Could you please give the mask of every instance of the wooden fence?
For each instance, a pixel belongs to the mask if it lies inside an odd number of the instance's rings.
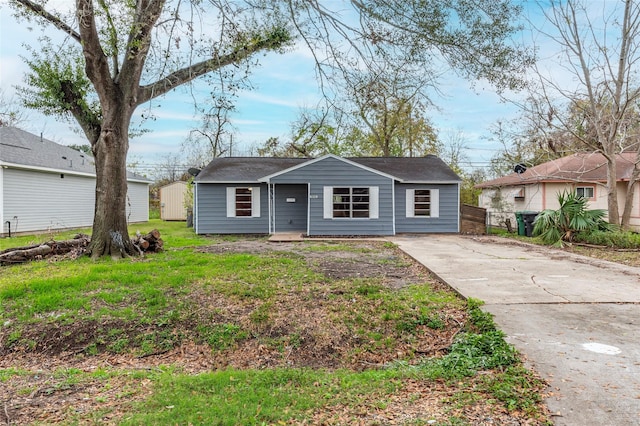
[[[486,217],[487,213],[485,208],[464,204],[461,205],[460,213],[461,221],[460,232],[464,234],[486,234]]]

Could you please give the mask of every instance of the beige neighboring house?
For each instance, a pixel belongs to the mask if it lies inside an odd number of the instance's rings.
[[[171,221],[185,221],[187,218],[187,210],[185,204],[185,200],[187,193],[187,183],[183,181],[177,181],[161,187],[159,191],[160,197],[160,216],[162,220]]]
[[[495,218],[500,219],[511,218],[511,223],[515,224],[514,211],[528,211],[539,212],[546,209],[557,209],[559,205],[557,199],[558,194],[564,191],[572,191],[588,199],[590,209],[607,209],[606,172],[607,172],[606,161],[603,155],[598,153],[578,153],[532,167],[521,173],[515,173],[476,185],[482,190],[479,200],[479,206],[485,208]],[[620,215],[623,212],[627,185],[635,165],[636,153],[624,153],[617,156],[617,189]],[[633,208],[631,215],[631,226],[640,230],[640,184],[634,187]],[[494,219],[493,225],[498,224]]]

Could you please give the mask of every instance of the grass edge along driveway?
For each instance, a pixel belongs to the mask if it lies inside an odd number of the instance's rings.
[[[465,303],[424,277],[402,288],[387,288],[384,276],[328,278],[318,266],[332,252],[355,262],[414,268],[388,244],[306,242],[298,251],[215,254],[199,252],[198,245],[230,245],[243,238],[197,237],[181,223],[156,222],[147,226],[159,228],[166,242],[166,253],[121,262],[80,260],[5,267],[0,274],[0,340],[4,355],[0,375],[2,382],[0,420],[17,423],[216,424],[472,424],[485,422],[543,424],[547,422],[541,394],[545,384],[523,367],[519,358],[475,300]],[[293,304],[311,310],[323,307],[321,324],[311,329],[308,317],[297,323],[285,314]],[[196,346],[215,367],[194,371],[184,352]],[[268,356],[262,365],[243,368],[223,363],[227,359],[242,359],[242,350],[249,361],[266,351]],[[46,346],[56,331],[61,333],[55,341],[71,342],[66,348]],[[446,343],[427,352],[422,344],[438,342],[437,335]],[[47,359],[39,369],[20,359]],[[93,325],[83,337],[74,324]],[[299,363],[287,364],[299,352],[306,355]],[[313,365],[313,354],[322,353],[325,361]],[[322,253],[309,261],[303,252]]]

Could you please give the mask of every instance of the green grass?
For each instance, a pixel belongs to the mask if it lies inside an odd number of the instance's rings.
[[[373,412],[384,407],[407,380],[444,383],[460,390],[451,407],[469,398],[489,398],[502,406],[538,417],[541,383],[521,367],[516,352],[496,329],[491,316],[480,309],[481,301],[466,301],[469,321],[464,325],[447,313],[465,308],[464,302],[451,292],[434,289],[428,281],[392,290],[378,278],[332,280],[312,269],[301,254],[285,252],[211,254],[198,251],[198,246],[232,241],[241,237],[198,237],[181,222],[152,222],[131,227],[131,232],[159,229],[165,242],[166,251],[144,257],[119,261],[80,259],[74,261],[38,262],[5,267],[0,275],[0,323],[3,349],[30,351],[43,349],[52,342],[68,341],[69,348],[89,356],[102,353],[127,354],[138,357],[167,352],[186,342],[207,345],[213,353],[223,354],[254,338],[260,347],[281,350],[302,347],[310,337],[305,332],[305,319],[298,325],[282,324],[281,309],[326,307],[330,315],[323,319],[328,334],[342,332],[354,347],[345,356],[355,358],[371,353],[383,355],[405,348],[408,358],[355,371],[299,368],[227,369],[192,376],[169,366],[156,370],[99,370],[89,373],[74,369],[54,371],[50,388],[61,389],[98,382],[104,387],[121,386],[123,400],[140,392],[142,382],[148,383],[149,395],[117,414],[119,424],[275,424],[298,423],[318,415],[324,424],[359,422],[358,412]],[[409,349],[423,334],[460,326],[464,328],[443,357],[419,361]],[[344,251],[370,253],[372,248],[312,241],[302,244],[303,250],[319,252]],[[106,404],[91,414],[71,414],[68,423],[100,423],[100,416],[111,411],[112,394],[95,402]],[[0,383],[15,380],[32,373],[16,369],[0,370]],[[33,383],[22,388],[27,395],[32,392]],[[331,411],[336,407],[346,407],[341,413]],[[52,330],[60,335],[46,336]]]
[[[362,372],[299,369],[247,370],[227,370],[191,376],[167,373],[154,377],[155,390],[151,397],[135,407],[121,424],[187,424],[248,425],[300,423],[318,413],[326,413],[323,422],[331,424],[342,422],[358,422],[362,420],[356,413],[375,412],[376,408],[384,408],[393,394],[400,389],[407,380],[428,382],[440,378],[451,379],[453,375],[441,373],[436,367],[425,365],[416,368],[400,364],[383,370],[370,370]],[[507,366],[503,372],[496,375],[478,375],[468,382],[462,381],[458,375],[452,385],[460,388],[448,402],[452,409],[474,404],[479,399],[490,398],[512,410],[524,411],[535,417],[539,415],[540,391],[545,384],[520,366]],[[347,407],[347,411],[355,414],[335,418],[330,413],[337,407]]]
[[[185,222],[168,222],[156,218],[144,223],[137,223],[129,225],[128,229],[131,236],[135,235],[137,230],[144,234],[154,229],[158,229],[165,240],[165,248],[175,248],[207,244],[209,240],[202,236],[195,235],[192,228],[188,228]],[[0,251],[13,247],[27,246],[42,243],[53,240],[59,241],[71,239],[79,233],[91,235],[91,228],[83,228],[78,229],[61,231],[41,232],[34,234],[0,238]],[[171,238],[164,238],[169,234]]]
[[[634,232],[624,231],[593,231],[591,232],[581,232],[575,235],[575,241],[578,242],[614,248],[621,249],[640,249],[640,234]]]

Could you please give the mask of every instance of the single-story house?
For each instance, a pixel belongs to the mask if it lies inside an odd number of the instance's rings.
[[[0,237],[16,233],[24,233],[91,226],[93,222],[95,203],[95,168],[92,156],[14,127],[0,127],[0,224]],[[128,172],[128,198],[127,213],[129,222],[146,222],[149,217],[149,179]]]
[[[159,189],[160,207],[160,219],[168,221],[185,221],[187,218],[186,198],[187,194],[187,182],[181,181],[177,181],[163,186]]]
[[[272,234],[280,232],[300,232],[310,236],[326,236],[393,235],[397,233],[458,233],[460,228],[459,188],[461,180],[443,161],[433,155],[417,158],[366,157],[344,158],[334,155],[327,155],[319,158],[267,158],[255,157],[214,159],[195,177],[194,200],[195,231],[199,234],[216,233],[237,233]]]
[[[475,185],[483,191],[479,197],[479,206],[487,209],[493,216],[510,215],[517,211],[526,211],[539,212],[546,209],[559,209],[557,198],[558,194],[568,190],[588,199],[588,208],[607,210],[606,176],[607,172],[606,160],[601,153],[576,153],[529,168],[492,180]],[[628,182],[635,166],[636,153],[622,153],[617,156],[617,189],[620,214],[622,214]],[[632,226],[640,229],[640,185],[635,185],[631,221]]]

